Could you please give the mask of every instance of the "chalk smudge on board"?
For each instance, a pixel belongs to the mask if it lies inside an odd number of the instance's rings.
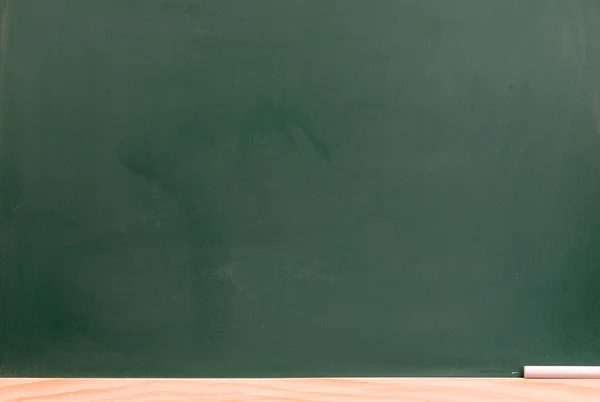
[[[281,285],[285,281],[289,280],[314,283],[316,282],[333,283],[338,282],[343,278],[339,275],[325,272],[318,267],[324,264],[314,263],[300,264],[288,261],[280,261],[278,265],[278,274],[276,280],[270,280],[260,279],[256,274],[254,275],[250,272],[251,266],[243,261],[235,260],[227,263],[218,268],[215,273],[218,280],[228,282],[231,284],[250,301],[257,303],[259,302],[259,295],[264,288]]]

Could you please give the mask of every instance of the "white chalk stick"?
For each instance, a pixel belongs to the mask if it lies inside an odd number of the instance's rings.
[[[524,366],[524,377],[527,379],[600,379],[600,366]]]

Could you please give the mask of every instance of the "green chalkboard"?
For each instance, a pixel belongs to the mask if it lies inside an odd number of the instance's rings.
[[[600,360],[600,2],[594,0],[22,0],[5,2],[2,19],[0,109],[0,376],[180,376],[184,377],[323,376],[516,376],[523,364],[595,364]]]

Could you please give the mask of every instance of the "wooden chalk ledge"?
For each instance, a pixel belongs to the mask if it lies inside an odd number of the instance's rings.
[[[600,401],[600,380],[555,380],[497,379],[482,378],[470,379],[430,378],[426,379],[404,378],[333,378],[311,379],[19,379],[0,379],[0,402],[13,401],[59,401],[63,402],[110,401],[183,401],[288,401],[323,402],[356,401],[402,401],[411,402],[434,401],[457,402],[505,401],[584,402]]]

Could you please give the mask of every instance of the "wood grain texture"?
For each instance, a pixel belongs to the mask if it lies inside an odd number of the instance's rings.
[[[408,402],[437,401],[467,402],[472,401],[542,401],[546,402],[563,401],[600,401],[600,380],[535,380],[513,379],[425,379],[391,378],[387,379],[361,378],[343,379],[331,378],[327,379],[0,379],[0,402],[51,401],[201,401],[304,401],[308,402],[349,401],[404,401]]]

